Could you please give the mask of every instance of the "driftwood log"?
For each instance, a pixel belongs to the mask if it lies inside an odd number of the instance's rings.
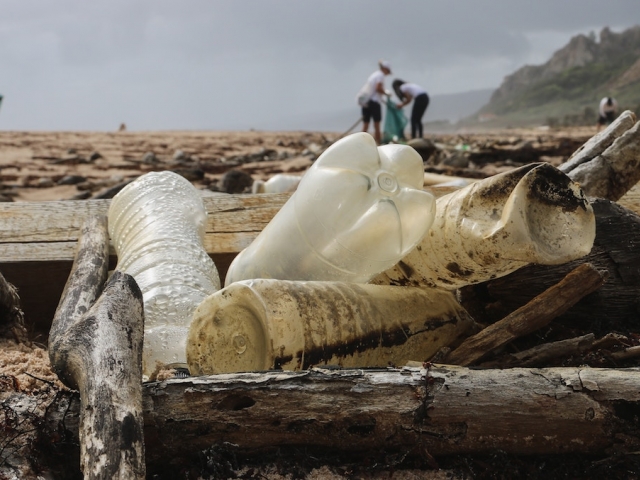
[[[594,333],[589,334],[564,340],[542,344],[523,351],[512,354],[508,354],[498,359],[479,364],[484,368],[502,368],[525,367],[537,367],[551,364],[549,362],[560,357],[568,358],[575,355],[579,355],[595,347],[596,341]]]
[[[579,452],[614,456],[640,449],[640,369],[571,368],[482,370],[436,364],[428,369],[344,370],[317,369],[301,372],[279,371],[231,374],[171,380],[144,384],[143,402],[148,474],[167,478],[200,460],[203,450],[220,448],[237,455],[258,457],[290,448],[312,452],[361,454],[378,451],[437,456],[453,454],[503,453],[529,455]],[[80,406],[76,393],[58,394],[47,410],[46,425],[69,445],[77,435]],[[62,454],[57,460],[64,463]]]
[[[640,123],[633,112],[625,111],[604,131],[594,136],[572,155],[569,160],[560,166],[560,170],[567,174],[571,179],[579,183],[587,196],[607,199],[617,201],[630,189],[640,181]]]
[[[81,402],[79,433],[81,468],[86,479],[118,478],[125,479],[145,479],[144,444],[142,430],[142,393],[141,389],[143,325],[142,295],[133,277],[116,271],[102,290],[107,274],[109,249],[106,217],[90,217],[80,237],[75,261],[53,321],[49,339],[49,354],[52,366],[59,377],[68,387],[79,390]]]
[[[516,338],[526,335],[546,325],[559,315],[563,313],[585,296],[600,288],[606,279],[607,271],[600,272],[589,264],[582,264],[573,270],[557,284],[551,287],[520,308],[501,320],[489,326],[478,333],[466,339],[446,357],[447,362],[457,365],[467,366],[473,364],[492,351],[507,344]]]

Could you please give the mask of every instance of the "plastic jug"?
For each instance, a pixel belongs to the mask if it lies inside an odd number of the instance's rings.
[[[206,211],[200,194],[191,183],[179,175],[171,172],[152,172],[144,175],[128,185],[113,198],[108,212],[109,230],[118,258],[117,269],[133,276],[143,293],[145,321],[145,332],[143,354],[143,374],[149,377],[159,366],[186,367],[185,341],[193,312],[203,299],[220,288],[220,279],[215,265],[203,247],[203,240],[206,222]]]
[[[261,180],[255,180],[252,186],[252,194],[269,193],[282,193],[295,191],[302,177],[299,175],[277,174],[265,182]]]
[[[403,365],[410,360],[425,361],[442,347],[449,345],[464,335],[474,321],[450,292],[437,289],[349,284],[341,282],[316,282],[257,279],[237,282],[207,297],[195,312],[187,343],[187,358],[191,373],[197,375],[271,369],[297,370],[328,364],[355,367]]]
[[[242,251],[231,264],[225,282],[226,286],[238,280],[257,278],[272,278],[294,280],[316,280],[364,283],[377,274],[391,267],[414,247],[423,238],[434,218],[435,201],[433,196],[423,190],[423,164],[421,158],[413,148],[402,145],[389,145],[377,147],[373,137],[366,133],[356,133],[339,140],[324,152],[302,178],[297,189],[281,209],[247,249]]]
[[[578,184],[552,165],[544,163],[528,165],[478,181],[464,188],[437,199],[436,218],[432,227],[419,246],[393,268],[372,280],[375,284],[426,285],[453,289],[504,276],[530,263],[547,265],[562,264],[590,253],[595,237],[595,217],[592,207]]]

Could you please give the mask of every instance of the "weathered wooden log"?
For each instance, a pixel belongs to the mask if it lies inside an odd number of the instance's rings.
[[[546,325],[559,315],[563,313],[585,296],[597,290],[604,282],[608,274],[604,271],[599,271],[589,264],[583,264],[573,270],[557,284],[551,287],[520,308],[503,319],[489,326],[473,336],[469,337],[446,357],[446,361],[453,364],[467,366],[474,363],[495,349],[505,345],[515,339],[528,334]]]
[[[640,121],[621,134],[621,129],[636,118],[632,112],[626,111],[617,121],[613,123],[601,138],[594,137],[595,141],[586,148],[581,150],[564,165],[560,167],[571,179],[580,184],[586,196],[603,198],[615,201],[619,199],[640,180]],[[604,151],[600,151],[616,133],[620,135]]]
[[[608,270],[609,277],[603,286],[595,292],[587,296],[556,319],[553,325],[602,336],[614,331],[624,333],[638,329],[640,322],[638,318],[638,307],[640,300],[640,251],[637,246],[640,235],[640,216],[611,201],[599,199],[592,202],[596,218],[596,236],[592,250],[586,257],[564,264],[553,266],[530,265],[504,277],[460,289],[459,294],[461,302],[476,321],[484,324],[493,323],[519,308],[548,288],[557,283],[572,270],[582,263],[589,263],[600,270]],[[563,338],[547,338],[550,341]]]
[[[52,366],[60,378],[67,386],[79,390],[82,407],[80,414],[80,434],[81,466],[85,479],[103,478],[144,479],[145,475],[142,406],[141,368],[142,357],[143,323],[142,295],[132,276],[118,272],[114,273],[99,297],[107,274],[108,260],[108,237],[105,217],[91,217],[83,228],[75,261],[52,325],[49,340],[49,353]]]
[[[548,361],[561,357],[567,358],[573,355],[578,355],[593,347],[595,338],[595,334],[589,333],[589,334],[564,340],[542,344],[521,352],[506,355],[495,360],[481,363],[480,366],[484,368],[502,368],[525,367],[540,366],[549,365]]]
[[[611,353],[611,357],[616,360],[625,360],[633,358],[637,358],[640,357],[640,346],[632,346],[634,347],[629,347],[621,351]]]
[[[301,372],[270,372],[230,374],[171,380],[144,384],[145,433],[149,476],[159,472],[163,478],[197,461],[203,450],[217,447],[238,456],[264,457],[265,453],[295,448],[329,453],[398,452],[419,454],[426,450],[432,455],[504,453],[526,455],[564,453],[617,454],[636,451],[640,446],[640,424],[637,419],[640,403],[640,369],[565,368],[484,370],[435,364],[430,369],[342,370],[315,369]],[[74,435],[79,404],[70,394],[60,394],[47,409],[47,423],[52,430]]]
[[[613,122],[604,130],[598,133],[592,137],[573,153],[567,161],[558,167],[562,171],[568,174],[580,165],[594,159],[601,154],[614,143],[614,141],[620,137],[635,125],[637,119],[635,114],[630,111],[625,111]]]

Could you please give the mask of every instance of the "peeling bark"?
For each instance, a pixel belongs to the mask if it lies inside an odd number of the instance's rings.
[[[199,452],[212,447],[225,447],[236,454],[256,458],[266,453],[290,448],[321,449],[326,453],[420,452],[426,450],[431,455],[502,453],[524,455],[567,453],[616,454],[638,451],[640,443],[640,369],[556,368],[475,369],[435,364],[427,370],[415,368],[376,370],[359,369],[343,370],[317,369],[301,372],[275,371],[218,375],[144,384],[144,409],[147,468],[150,475],[197,462]],[[47,411],[51,429],[65,420],[64,430],[74,435],[74,420],[79,413],[79,406],[71,393],[59,397]]]

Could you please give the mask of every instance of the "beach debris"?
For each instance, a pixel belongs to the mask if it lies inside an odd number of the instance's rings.
[[[20,306],[20,300],[16,287],[6,280],[4,276],[0,273],[0,338],[9,338],[13,339],[17,342],[28,344],[30,343],[24,321],[24,314]]]
[[[572,179],[580,184],[586,195],[617,201],[632,187],[640,181],[640,123],[633,112],[625,111],[604,131],[596,135],[580,149],[564,164],[558,167]]]
[[[254,180],[249,174],[243,171],[235,169],[232,169],[225,172],[222,176],[219,182],[219,187],[220,191],[231,194],[235,194],[242,193],[250,189],[253,184]]]
[[[142,292],[144,302],[145,322],[143,361],[143,372],[146,378],[150,378],[160,369],[167,366],[185,368],[186,364],[185,347],[187,334],[193,312],[203,299],[220,288],[220,281],[216,267],[204,248],[203,242],[207,215],[201,195],[189,181],[172,172],[149,172],[126,186],[113,198],[108,211],[109,230],[118,259],[116,270],[132,275]]]
[[[87,178],[85,176],[77,175],[64,175],[59,181],[58,179],[57,185],[76,185],[83,182],[87,181]]]
[[[530,264],[504,277],[491,279],[481,283],[460,288],[457,292],[459,299],[476,321],[484,325],[491,324],[530,302],[538,295],[557,284],[573,270],[583,263],[589,263],[599,270],[609,271],[608,280],[594,293],[586,297],[556,319],[552,325],[540,335],[547,341],[558,340],[590,332],[600,335],[605,335],[610,332],[630,333],[638,330],[640,326],[638,319],[638,300],[640,296],[640,250],[636,241],[640,236],[640,216],[615,202],[603,199],[596,199],[591,202],[596,222],[596,235],[592,249],[586,256],[563,264],[553,265]],[[518,348],[530,348],[530,343]]]
[[[403,285],[426,285],[454,289],[506,275],[530,263],[545,264],[561,264],[589,254],[595,237],[595,217],[591,206],[578,185],[570,180],[568,176],[549,164],[533,164],[481,180],[437,199],[435,221],[421,243],[390,270],[374,279],[373,283]]]
[[[81,405],[79,433],[80,447],[80,466],[86,478],[122,478],[145,479],[145,458],[142,407],[141,362],[143,335],[143,312],[142,295],[133,277],[116,271],[106,284],[109,254],[109,246],[106,216],[93,216],[83,225],[72,270],[53,320],[49,337],[49,354],[52,367],[65,385],[80,392]]]
[[[608,276],[608,271],[599,271],[589,264],[583,264],[571,272],[561,281],[503,319],[491,325],[480,332],[464,340],[461,345],[446,356],[446,362],[457,365],[468,366],[473,364],[492,351],[507,344],[517,338],[531,333],[543,327],[574,305],[585,296],[600,288]]]
[[[265,193],[282,193],[295,191],[302,177],[301,175],[277,174],[265,181],[259,180],[255,180],[252,186],[252,194]]]
[[[365,283],[378,273],[392,266],[420,241],[431,225],[435,211],[434,197],[423,189],[423,170],[421,158],[412,148],[402,145],[388,145],[377,147],[373,137],[366,133],[355,133],[344,138],[330,146],[305,174],[295,192],[253,242],[235,258],[228,271],[225,285],[241,280],[257,278],[273,278],[293,280],[320,280]]]
[[[154,152],[147,152],[143,155],[142,159],[142,163],[147,164],[154,165],[160,163],[160,161]]]
[[[233,283],[205,299],[195,311],[187,343],[187,359],[191,373],[197,375],[273,369],[304,370],[312,366],[337,365],[344,367],[381,367],[406,364],[409,360],[427,360],[441,348],[461,339],[474,322],[450,292],[435,289],[405,288],[336,282],[317,282],[256,279]]]

